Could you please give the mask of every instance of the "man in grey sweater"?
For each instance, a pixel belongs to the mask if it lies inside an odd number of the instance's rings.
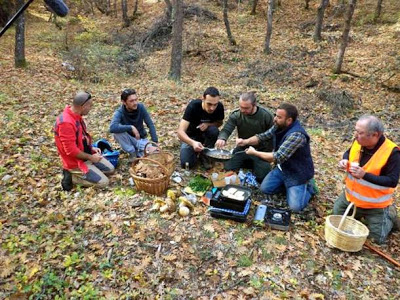
[[[150,132],[151,140],[156,143],[158,143],[158,139],[155,127],[153,122],[143,103],[139,103],[137,94],[134,89],[126,89],[122,92],[121,97],[122,105],[116,110],[110,125],[110,133],[113,133],[115,139],[120,145],[125,152],[129,153],[131,162],[134,158],[143,156],[144,148],[148,142],[147,137],[147,132],[144,127],[144,123],[146,124]]]
[[[227,144],[225,143],[236,127],[237,130],[238,138],[245,139],[266,131],[273,126],[273,116],[270,111],[258,105],[257,104],[255,94],[251,92],[246,92],[241,95],[239,99],[239,108],[233,111],[230,115],[228,120],[219,134],[218,139],[215,145],[218,148],[222,148]],[[233,170],[237,171],[241,168],[246,168],[251,169],[259,182],[261,182],[271,169],[271,167],[269,163],[255,156],[244,153],[245,147],[236,147],[233,152],[234,154],[232,158],[226,162],[224,166],[226,170]],[[257,150],[268,152],[272,151],[272,142],[268,141],[257,146]],[[236,154],[234,153],[241,151],[241,153]]]

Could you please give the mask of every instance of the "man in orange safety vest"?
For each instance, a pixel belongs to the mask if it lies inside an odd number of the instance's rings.
[[[384,136],[384,127],[381,121],[377,117],[369,115],[364,115],[357,122],[355,128],[355,138],[349,150],[344,153],[343,158],[339,163],[339,167],[347,171],[347,175],[345,181],[345,190],[335,202],[333,212],[336,216],[343,213],[351,201],[357,207],[355,219],[362,219],[370,231],[369,237],[378,243],[383,243],[391,231],[398,228],[399,222],[393,196],[394,192],[399,180],[400,172],[400,149],[396,144]]]

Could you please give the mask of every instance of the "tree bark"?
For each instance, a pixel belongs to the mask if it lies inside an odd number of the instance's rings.
[[[258,2],[258,0],[253,0],[252,3],[252,7],[250,15],[256,15],[256,10]]]
[[[346,12],[345,23],[344,29],[342,35],[342,40],[337,56],[336,62],[333,71],[336,74],[340,74],[344,56],[345,51],[348,44],[349,34],[351,26],[351,23],[354,12],[356,5],[357,0],[349,0],[349,3],[348,8]]]
[[[172,43],[171,58],[171,62],[169,74],[169,78],[175,81],[180,81],[181,77],[182,57],[182,44],[183,22],[183,0],[173,0],[173,9],[172,18],[173,22],[172,35]]]
[[[228,6],[227,4],[228,0],[223,0],[223,15],[224,23],[225,25],[228,38],[231,45],[236,45],[236,42],[233,36],[232,35],[229,22],[228,15]]]
[[[374,19],[372,19],[376,22],[379,18],[381,13],[382,5],[383,0],[378,0],[377,3],[376,10],[375,8]]]
[[[272,21],[274,10],[275,4],[275,0],[268,0],[268,4],[267,21],[267,29],[265,42],[264,47],[264,53],[269,54],[271,53],[270,44],[271,37],[272,33]]]
[[[130,25],[130,20],[128,16],[128,13],[127,0],[121,0],[122,11],[122,15],[124,24],[124,27],[129,27]]]
[[[322,40],[322,38],[321,34],[323,22],[324,14],[326,8],[329,2],[329,0],[321,0],[320,4],[317,11],[317,16],[315,28],[313,38],[315,42],[318,42]]]
[[[165,3],[167,8],[166,13],[168,22],[169,21],[170,21],[172,17],[172,5],[170,0],[164,0]]]
[[[135,3],[133,11],[133,16],[136,16],[137,15],[138,7],[138,0],[136,0]]]
[[[22,68],[26,66],[25,49],[25,12],[23,12],[16,21],[15,40],[15,54],[14,58],[15,62],[15,67],[18,68]],[[17,5],[18,9],[24,5],[24,0],[17,0]]]

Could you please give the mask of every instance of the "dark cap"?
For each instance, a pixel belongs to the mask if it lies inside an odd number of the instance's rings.
[[[73,102],[73,104],[77,106],[81,106],[85,104],[88,100],[92,98],[91,94],[87,92],[83,91],[79,91],[75,96]]]

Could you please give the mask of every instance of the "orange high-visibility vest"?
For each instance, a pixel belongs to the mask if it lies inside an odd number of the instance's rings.
[[[348,172],[345,182],[345,192],[347,200],[353,203],[356,207],[365,208],[384,208],[392,204],[393,200],[393,195],[395,188],[381,186],[367,181],[363,179],[358,179],[354,177]],[[385,138],[385,141],[362,168],[366,172],[379,176],[382,168],[387,162],[393,150],[397,145],[389,139]],[[358,162],[360,157],[361,145],[356,140],[351,147],[349,155],[349,162]]]

